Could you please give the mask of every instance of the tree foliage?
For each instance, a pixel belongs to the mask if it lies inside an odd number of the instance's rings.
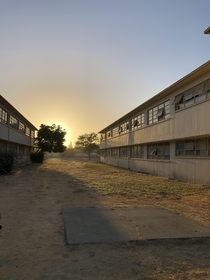
[[[75,144],[75,148],[77,148],[84,152],[84,153],[88,154],[89,160],[91,156],[91,153],[97,151],[99,147],[99,139],[97,135],[98,134],[91,132],[93,133],[87,134],[88,133],[79,136]]]
[[[34,140],[34,142],[39,151],[43,153],[44,152],[56,152],[54,153],[60,152],[60,153],[65,151],[66,147],[64,145],[66,132],[60,125],[52,124],[51,126],[47,125],[41,124],[37,134],[37,136]]]

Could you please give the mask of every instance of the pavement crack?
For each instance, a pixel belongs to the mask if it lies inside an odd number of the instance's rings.
[[[126,216],[116,211],[116,214],[119,216],[124,218],[128,221],[134,224],[136,231],[138,239],[142,241],[145,240],[142,235],[142,233],[141,233],[139,224],[134,220],[133,220],[130,218],[129,218]]]

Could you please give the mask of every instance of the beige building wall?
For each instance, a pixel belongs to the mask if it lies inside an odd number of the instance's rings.
[[[33,151],[34,147],[33,139],[34,133],[37,129],[5,99],[0,95],[0,150],[11,150],[15,152],[20,155],[21,155],[22,159],[22,161],[28,160],[29,158],[29,154]],[[14,117],[17,119],[18,123],[18,127],[16,128],[12,127],[12,125],[10,125],[10,116]],[[19,128],[19,122],[21,122],[25,127],[25,131],[21,131]],[[5,111],[7,115],[7,122],[5,122]],[[26,133],[26,126],[29,132],[30,133]],[[4,110],[4,112],[1,111]]]
[[[99,132],[104,134],[106,131],[110,131],[112,127],[115,127],[128,120],[131,125],[132,118],[139,114],[144,113],[144,118],[145,126],[136,130],[128,132],[122,135],[118,135],[101,141],[100,148],[103,151],[124,147],[128,147],[127,155],[124,157],[111,156],[111,152],[107,153],[104,152],[101,156],[101,161],[107,164],[110,164],[141,172],[145,172],[160,176],[163,176],[190,182],[210,185],[210,177],[209,173],[210,167],[210,143],[209,146],[209,156],[176,156],[176,142],[180,140],[185,141],[189,139],[207,139],[207,144],[210,137],[210,98],[200,101],[182,109],[175,111],[175,106],[174,101],[176,96],[197,85],[210,78],[210,61],[194,71],[154,97],[138,107],[101,131]],[[170,117],[153,124],[148,125],[148,110],[168,100],[170,100]],[[161,142],[170,142],[170,160],[148,159],[148,145]],[[143,146],[141,146],[144,151],[144,158],[131,158],[131,146],[139,144]]]

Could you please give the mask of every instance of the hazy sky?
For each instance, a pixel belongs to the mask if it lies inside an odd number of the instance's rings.
[[[37,0],[0,0],[0,94],[5,98],[33,124],[38,128],[42,124],[60,124],[67,132],[67,146],[71,140],[74,144],[80,134],[97,132],[192,71],[210,59],[210,35],[204,35],[203,31],[210,25],[210,0],[204,0]]]

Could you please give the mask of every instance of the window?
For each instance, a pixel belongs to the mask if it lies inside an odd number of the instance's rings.
[[[182,93],[175,97],[175,99],[173,103],[175,106],[175,111],[189,106],[193,104],[204,100],[208,98],[210,98],[210,79],[202,83],[201,83],[194,87]]]
[[[183,100],[185,104],[185,106],[188,106],[194,103],[194,100],[193,89],[191,89],[189,90],[184,93]]]
[[[21,122],[19,122],[19,131],[22,131],[20,132],[25,133],[25,125]]]
[[[8,114],[5,110],[0,107],[0,123],[7,124],[8,122]]]
[[[184,149],[185,151],[184,146],[184,142],[180,141],[182,142],[177,142],[176,147],[176,154],[177,156],[184,155]]]
[[[147,158],[150,159],[158,159],[169,160],[170,158],[170,144],[169,142],[166,142],[162,143],[152,144],[148,145],[147,150]]]
[[[131,129],[132,131],[140,128],[144,126],[144,113],[141,114],[131,119]]]
[[[209,98],[210,98],[210,78],[207,82],[206,80],[205,87],[206,97]]]
[[[199,156],[203,157],[210,155],[210,139],[204,138],[200,139],[195,139],[183,141],[178,141],[176,144],[176,156]]]
[[[114,137],[119,135],[119,127],[118,126],[112,129],[112,133],[113,137]]]
[[[111,156],[114,157],[118,157],[118,148],[115,148],[111,149]]]
[[[102,133],[100,136],[100,140],[103,141],[105,140],[105,133]]]
[[[105,150],[102,150],[101,148],[100,152],[100,156],[105,156]]]
[[[199,139],[197,140],[196,141],[196,155],[199,156],[204,156],[208,155],[207,150],[207,143],[206,139]]]
[[[170,114],[170,100],[164,102],[153,108],[148,111],[148,124],[152,124],[167,118],[169,118]]]
[[[144,158],[144,150],[142,145],[134,145],[136,146],[132,146],[131,149],[131,158]]]
[[[10,126],[16,129],[18,129],[18,121],[14,116],[10,115]]]
[[[195,103],[203,100],[207,98],[206,97],[204,87],[204,83],[200,84],[194,88],[194,92],[193,94],[195,98]]]
[[[26,131],[25,132],[27,136],[30,136],[30,130],[27,126],[26,129]]]
[[[119,156],[122,157],[127,157],[128,155],[128,147],[121,147],[119,150]]]
[[[111,130],[107,132],[107,138],[111,138]]]
[[[111,156],[111,149],[106,149],[105,152],[105,156]]]
[[[34,136],[34,132],[35,131],[31,130],[31,138],[35,137]]]
[[[123,134],[129,131],[129,121],[127,121],[123,123],[119,126],[119,134]]]
[[[186,141],[185,144],[185,154],[188,155],[194,155],[195,146],[195,142],[191,140],[190,141]]]

